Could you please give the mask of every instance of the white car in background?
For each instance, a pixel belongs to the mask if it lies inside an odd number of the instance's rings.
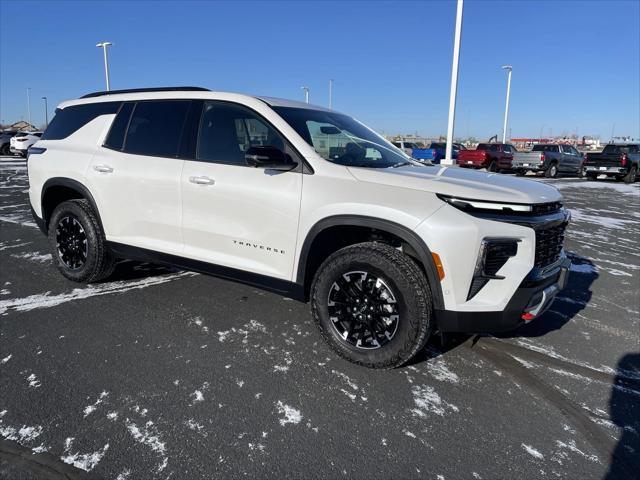
[[[26,157],[28,148],[40,140],[40,138],[44,132],[34,131],[32,132],[20,132],[10,139],[10,152],[16,154]]]

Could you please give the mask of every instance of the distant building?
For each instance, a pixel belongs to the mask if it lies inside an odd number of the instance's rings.
[[[19,121],[5,128],[8,130],[19,130],[23,131],[30,130],[37,130],[37,128],[27,122],[23,121]]]

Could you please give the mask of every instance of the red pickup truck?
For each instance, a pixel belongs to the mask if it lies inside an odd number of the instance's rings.
[[[511,144],[493,143],[479,143],[475,150],[461,150],[458,155],[458,164],[460,167],[473,168],[485,168],[492,172],[498,172],[502,170],[511,170],[512,166],[513,154],[518,151]]]

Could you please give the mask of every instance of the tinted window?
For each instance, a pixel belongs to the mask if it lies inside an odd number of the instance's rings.
[[[177,157],[181,135],[187,112],[189,108],[190,101],[149,101],[147,102],[138,102],[135,106],[127,132],[124,145],[124,151],[130,153],[155,156]]]
[[[98,103],[70,106],[61,110],[57,110],[56,114],[42,136],[42,140],[57,140],[66,138],[100,115],[112,114],[116,113],[120,105],[120,102],[107,102],[105,103]]]
[[[122,105],[113,123],[105,141],[104,146],[115,149],[120,150],[123,148],[125,133],[130,119],[134,104],[131,102],[127,102]]]
[[[613,154],[634,153],[638,153],[638,145],[612,145],[610,144],[605,146],[602,153],[607,154]]]
[[[241,106],[219,102],[205,102],[200,124],[196,157],[199,160],[238,165],[246,165],[245,153],[250,147],[261,146],[271,146],[284,151],[285,144],[282,138],[272,127],[250,110]]]

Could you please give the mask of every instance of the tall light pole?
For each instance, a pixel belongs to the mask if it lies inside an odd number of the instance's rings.
[[[307,86],[303,86],[300,88],[304,91],[305,99],[305,103],[309,103],[309,92],[310,88]]]
[[[332,95],[333,83],[333,79],[330,79],[329,82],[329,107],[331,110],[332,106]]]
[[[456,104],[459,55],[461,39],[461,34],[463,11],[463,0],[457,0],[457,7],[455,31],[452,69],[450,93],[449,113],[448,122],[447,135],[446,152],[445,157],[440,164],[451,165],[456,164],[452,157],[455,114],[455,108]]]
[[[504,65],[500,68],[507,70],[508,72],[506,102],[504,119],[503,134],[503,138],[502,143],[506,143],[507,132],[508,114],[509,109],[510,91],[510,87],[512,72],[512,65]]]
[[[28,87],[27,90],[27,99],[28,117],[28,122],[31,127],[31,121],[30,102],[30,92],[31,88]]]
[[[43,96],[42,99],[44,100],[45,110],[45,128],[48,127],[48,101],[46,96]]]
[[[107,51],[107,47],[111,46],[114,44],[110,42],[101,42],[97,44],[95,46],[103,49],[104,63],[106,83],[106,90],[110,92],[110,84],[109,71]]]

